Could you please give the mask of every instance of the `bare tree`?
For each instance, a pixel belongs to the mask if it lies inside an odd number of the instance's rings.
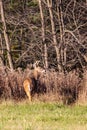
[[[72,0],[68,1],[58,0],[38,0],[38,2],[34,1],[36,2],[36,6],[33,6],[33,4],[29,6],[28,6],[27,2],[31,3],[31,1],[23,0],[25,1],[18,1],[20,2],[14,1],[13,4],[16,5],[17,3],[16,9],[14,5],[12,8],[8,9],[11,3],[12,2],[8,2],[8,0],[4,0],[6,1],[3,1],[5,14],[5,21],[9,28],[7,30],[6,29],[7,35],[7,37],[9,32],[9,37],[8,42],[8,44],[10,39],[12,50],[11,49],[12,55],[12,60],[13,60],[15,64],[15,68],[19,66],[24,67],[28,64],[35,61],[37,59],[42,59],[43,54],[45,55],[44,56],[43,60],[45,64],[45,66],[48,66],[47,64],[49,63],[49,67],[52,68],[57,69],[57,68],[63,71],[63,69],[69,70],[69,71],[76,68],[81,68],[87,65],[87,33],[86,29],[87,27],[86,10],[86,6],[87,0],[85,1],[80,1]],[[6,60],[7,54],[5,58],[4,56],[5,62],[9,63],[7,58]],[[4,32],[2,35],[2,39],[4,37],[3,36]],[[5,27],[3,25],[3,31]],[[58,68],[56,65],[58,62]],[[19,5],[20,3],[20,7],[19,9]],[[1,42],[3,42],[3,43],[7,40]],[[6,48],[5,53],[7,50]]]
[[[4,13],[3,4],[2,0],[0,0],[0,6],[1,18],[3,25],[3,31],[6,44],[7,52],[8,59],[9,65],[11,70],[13,71],[13,66],[11,54],[9,42],[9,38],[8,37],[6,25]]]
[[[38,0],[39,4],[40,13],[41,17],[42,31],[42,39],[44,46],[44,55],[45,67],[47,70],[48,66],[48,59],[47,56],[48,58],[47,53],[47,46],[45,40],[45,29],[44,18],[43,11],[42,4],[41,0]]]
[[[58,21],[59,25],[60,35],[60,42],[61,54],[60,52],[61,56],[61,60],[62,66],[65,66],[66,64],[66,49],[64,35],[64,28],[65,30],[64,25],[63,16],[62,5],[62,1],[60,0],[56,0],[57,12]]]
[[[47,3],[49,11],[51,23],[52,30],[53,40],[53,45],[54,45],[57,57],[58,69],[60,73],[62,70],[60,63],[60,57],[59,48],[57,44],[57,40],[56,36],[55,27],[53,15],[52,8],[52,0],[47,0]]]

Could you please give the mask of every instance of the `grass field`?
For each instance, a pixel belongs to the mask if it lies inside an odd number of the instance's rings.
[[[50,103],[36,102],[28,103],[28,101],[19,102],[19,103],[14,102],[10,101],[4,101],[0,103],[0,130],[87,130],[87,106],[78,106],[80,105],[74,106],[66,106],[56,103]]]

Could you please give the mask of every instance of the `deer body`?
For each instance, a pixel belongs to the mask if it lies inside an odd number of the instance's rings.
[[[28,77],[30,78],[24,80],[23,84],[24,90],[29,99],[30,102],[31,100],[31,93],[33,87],[34,89],[36,90],[38,86],[37,85],[37,81],[42,73],[45,72],[45,71],[41,69],[42,68],[35,66],[37,65],[35,62],[34,67],[33,74],[33,78]],[[34,87],[35,87],[36,88],[34,88]]]

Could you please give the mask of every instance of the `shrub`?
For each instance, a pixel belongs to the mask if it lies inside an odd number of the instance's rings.
[[[45,100],[50,100],[50,101],[54,100],[61,101],[65,104],[69,104],[73,103],[77,101],[82,87],[80,83],[81,81],[78,74],[74,71],[72,71],[66,74],[62,73],[59,74],[59,73],[53,70],[48,70],[46,73],[46,74],[41,75],[41,76],[37,82],[37,91],[35,88],[33,94],[34,97],[36,93],[37,95],[38,100],[40,96],[40,99],[42,94],[42,97],[45,97]],[[23,83],[24,79],[29,78],[27,77],[32,77],[32,70],[29,70],[28,68],[23,71],[20,69],[18,69],[13,72],[12,72],[5,67],[6,68],[0,68],[0,98],[4,98],[7,99],[9,98],[18,100],[22,99],[26,97],[26,95],[23,88]]]

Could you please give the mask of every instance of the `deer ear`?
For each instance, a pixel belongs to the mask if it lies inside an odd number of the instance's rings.
[[[35,62],[36,66],[39,66],[40,61],[38,60]]]
[[[40,62],[39,60],[37,61],[33,64],[34,69],[36,67],[37,67]]]

